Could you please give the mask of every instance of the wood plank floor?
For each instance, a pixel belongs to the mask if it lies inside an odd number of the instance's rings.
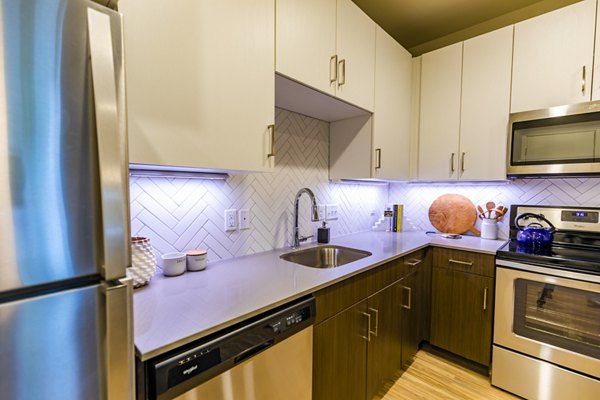
[[[412,364],[391,387],[381,400],[424,400],[443,399],[462,400],[469,399],[494,400],[515,399],[519,398],[491,386],[488,379],[484,376],[421,349],[417,354]]]

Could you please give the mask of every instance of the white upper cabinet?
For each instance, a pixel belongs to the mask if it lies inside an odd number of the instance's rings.
[[[459,178],[465,180],[506,180],[506,159],[510,97],[513,27],[509,26],[474,38],[464,42],[463,55],[460,137]]]
[[[459,178],[457,166],[459,147],[460,109],[462,61],[462,52],[463,42],[421,55],[421,88],[418,175],[419,180],[450,180]]]
[[[276,69],[278,73],[285,75],[323,92],[335,95],[336,91],[336,83],[334,79],[337,72],[337,66],[335,62],[336,46],[336,0],[276,0]]]
[[[376,24],[359,8],[350,0],[277,0],[276,13],[276,71],[280,74],[369,111],[373,111],[374,94],[375,40]]]
[[[372,177],[380,179],[403,180],[409,180],[411,95],[412,55],[406,50],[381,28],[377,26],[376,49],[375,98],[373,121],[373,151],[372,156],[373,164]]]
[[[423,55],[421,63],[421,83],[418,180],[506,180],[505,170],[510,94],[512,43],[513,34],[511,26],[476,37]]]
[[[598,7],[596,15],[597,16],[596,23],[596,28],[594,62],[593,84],[592,95],[592,101],[600,100],[600,18],[598,18],[600,9],[600,2],[598,2]]]
[[[130,163],[225,170],[272,171],[274,161],[271,152],[274,118],[274,63],[275,5],[273,0],[242,1],[190,0],[176,2],[177,6],[163,0],[120,0],[119,7],[124,16],[124,30],[126,61]]]
[[[375,57],[376,25],[359,7],[350,0],[337,0],[337,55],[338,61],[337,88],[337,97],[373,112],[374,97]]]
[[[592,84],[592,67],[594,51],[594,39],[596,8],[596,0],[584,0],[574,4],[522,22],[515,25],[511,112],[516,112],[584,102],[591,100]]]

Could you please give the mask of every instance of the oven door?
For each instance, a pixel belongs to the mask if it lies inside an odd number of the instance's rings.
[[[494,343],[498,345],[596,377],[600,379],[600,284],[554,276],[551,269],[533,267],[539,271],[547,270],[547,273],[535,273],[499,267],[496,272],[496,290],[494,332]]]

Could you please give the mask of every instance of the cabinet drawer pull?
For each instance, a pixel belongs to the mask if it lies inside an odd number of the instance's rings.
[[[376,151],[375,152],[376,160],[375,169],[380,169],[381,167],[381,150],[382,149],[378,148],[374,150]]]
[[[585,95],[586,79],[586,67],[587,66],[583,65],[582,70],[582,84],[581,89],[582,95]]]
[[[473,262],[468,262],[462,261],[451,259],[447,262],[461,265],[469,266],[473,266]]]
[[[336,82],[338,78],[338,71],[337,67],[338,61],[338,57],[337,55],[333,55],[330,59],[330,84]]]
[[[483,301],[483,309],[484,311],[487,310],[487,295],[488,289],[486,286],[484,290]]]
[[[465,157],[466,153],[464,151],[461,156],[461,172],[464,172],[465,170]]]
[[[407,291],[408,293],[408,302],[405,306],[405,304],[400,305],[404,308],[410,310],[411,308],[412,290],[410,287],[402,286],[402,289]]]
[[[369,313],[361,312],[359,312],[363,315],[367,317],[367,336],[360,336],[368,342],[370,342],[371,338],[370,339],[371,331],[371,316]]]
[[[270,145],[270,151],[267,155],[268,158],[276,156],[275,155],[275,127],[273,124],[269,125],[268,126],[268,132],[269,130],[271,144]]]
[[[375,313],[375,329],[374,331],[370,331],[374,336],[378,336],[378,319],[379,321],[378,314],[378,310],[373,308],[367,308],[371,311]],[[370,326],[369,327],[370,329]]]
[[[345,84],[345,67],[346,63],[345,59],[341,59],[338,64],[338,68],[341,69],[341,72],[338,72],[339,79],[338,80],[338,87],[339,87]]]
[[[409,260],[405,261],[405,265],[414,266],[415,266],[421,263],[423,261],[419,259],[411,259],[413,260]]]
[[[451,170],[452,173],[455,172],[454,162],[455,154],[456,153],[451,153],[451,158],[450,162]]]

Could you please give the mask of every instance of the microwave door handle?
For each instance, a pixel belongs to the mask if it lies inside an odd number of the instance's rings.
[[[111,30],[111,18],[121,18],[120,14],[111,11],[103,12],[90,7],[88,11],[88,28],[93,89],[95,109],[101,202],[103,233],[104,262],[102,267],[104,279],[114,280],[125,276],[125,267],[130,265],[128,216],[127,201],[128,197],[127,184],[127,155],[125,151],[123,125],[119,124],[119,114],[113,45],[113,36]]]

